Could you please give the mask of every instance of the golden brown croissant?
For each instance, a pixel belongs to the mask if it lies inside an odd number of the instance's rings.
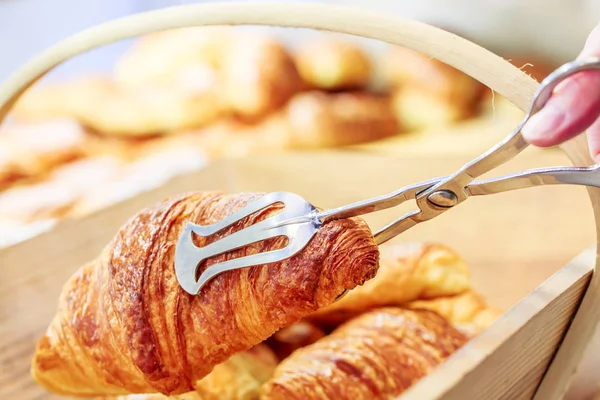
[[[215,193],[192,193],[161,202],[138,213],[125,224],[98,257],[78,270],[65,285],[59,300],[58,312],[37,346],[32,365],[32,373],[36,381],[52,392],[65,395],[86,396],[119,395],[134,393],[181,394],[192,390],[195,383],[231,356],[264,341],[282,327],[291,325],[317,309],[328,305],[346,289],[352,289],[374,276],[377,269],[378,250],[366,223],[359,219],[344,219],[325,224],[301,252],[281,262],[226,272],[208,283],[197,296],[188,295],[178,284],[173,266],[174,249],[180,233],[187,222],[203,225],[215,223],[262,195],[249,193],[226,195]],[[210,259],[207,265],[244,255],[281,247],[287,239],[279,237],[250,245]],[[279,211],[280,205],[273,205],[208,238],[195,237],[196,245],[202,246]]]
[[[472,106],[466,106],[459,102],[450,101],[434,93],[431,93],[412,86],[408,86],[394,91],[392,95],[392,107],[396,117],[402,124],[403,128],[409,131],[420,131],[442,127],[454,124],[458,122],[474,116],[478,110]]]
[[[290,135],[290,146],[294,148],[315,148],[344,146],[373,141],[393,136],[399,133],[401,129],[391,107],[389,96],[363,92],[351,92],[329,93],[312,91],[300,94],[291,99],[283,112],[284,120]]]
[[[189,78],[198,77],[210,78],[214,72],[221,66],[225,50],[227,52],[234,37],[235,30],[225,26],[212,26],[210,27],[190,27],[166,30],[145,35],[139,38],[117,62],[114,69],[114,76],[117,83],[121,86],[131,88],[138,88],[158,84],[177,87],[183,87],[189,82]]]
[[[90,128],[107,136],[139,137],[171,132],[176,130],[196,128],[212,122],[224,113],[224,108],[218,97],[210,88],[201,92],[187,93],[176,88],[161,85],[147,86],[140,88],[126,88],[118,85],[111,79],[104,77],[86,77],[64,82],[56,82],[35,87],[28,91],[16,104],[13,111],[15,118],[20,121],[38,121],[58,117],[66,117],[73,118]]]
[[[479,98],[485,90],[485,86],[470,76],[442,62],[417,51],[405,47],[391,46],[389,52],[385,55],[384,72],[390,84],[400,89],[407,86],[416,87],[424,91],[437,96],[447,101],[464,105],[470,105]]]
[[[467,338],[442,317],[429,310],[412,310],[390,307],[373,310],[361,315],[339,327],[330,335],[308,346],[298,350],[278,365],[273,376],[261,389],[261,400],[298,400],[333,399],[339,400],[388,399],[397,396],[431,371],[465,343]]]
[[[283,45],[265,36],[239,33],[239,37],[233,41],[231,48],[225,53],[221,68],[223,87],[221,94],[223,103],[227,104],[235,114],[247,120],[255,121],[275,111],[285,104],[294,95],[302,89],[302,82],[292,58]]]
[[[470,288],[470,273],[466,264],[459,254],[447,247],[440,244],[428,243],[400,243],[396,244],[387,244],[380,246],[380,264],[376,277],[351,291],[338,301],[317,311],[308,317],[309,320],[326,325],[336,325],[360,313],[373,308],[391,305],[402,305],[418,299],[428,299],[459,294]]]
[[[16,124],[0,130],[0,189],[7,187],[20,180],[39,180],[44,177],[54,168],[65,163],[87,156],[89,139],[82,127],[73,120],[63,119],[55,119],[44,123],[28,124]]]
[[[226,361],[218,365],[206,376],[195,384],[196,390],[184,394],[166,397],[160,394],[154,394],[121,396],[114,398],[102,398],[106,400],[164,400],[168,399],[179,400],[258,400],[261,385],[270,378],[278,362],[274,353],[264,344],[258,344],[247,351],[235,354]]]
[[[320,327],[307,321],[304,320],[283,328],[270,337],[266,342],[275,353],[280,360],[282,360],[286,358],[296,350],[311,344],[325,336],[326,334]]]
[[[302,82],[292,58],[283,45],[265,35],[242,31],[228,27],[194,27],[164,31],[143,37],[118,63],[115,72],[117,82],[127,87],[141,87],[159,84],[169,87],[184,88],[189,92],[196,86],[202,88],[201,81],[208,81],[213,87],[212,91],[217,94],[219,103],[230,112],[243,117],[255,120],[265,116],[280,107],[294,94],[302,89]]]
[[[491,325],[502,315],[502,311],[489,306],[486,300],[479,294],[472,290],[468,290],[462,294],[437,298],[428,300],[418,300],[410,303],[405,307],[413,309],[426,309],[434,311],[445,318],[461,331],[471,337],[476,335]]]
[[[299,74],[309,86],[316,89],[333,90],[351,90],[362,89],[370,83],[372,71],[371,61],[365,53],[358,46],[346,41],[328,38],[320,38],[304,44],[296,50],[294,57]]]

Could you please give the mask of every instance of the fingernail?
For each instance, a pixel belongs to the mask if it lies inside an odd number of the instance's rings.
[[[547,143],[551,145],[554,144],[552,141],[554,134],[561,124],[565,117],[562,113],[556,111],[548,107],[541,110],[530,118],[522,129],[522,134],[527,141],[538,143],[540,144]]]

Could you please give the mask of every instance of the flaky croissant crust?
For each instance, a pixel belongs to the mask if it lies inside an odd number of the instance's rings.
[[[414,383],[429,373],[467,341],[467,337],[454,328],[448,321],[434,312],[427,310],[413,310],[391,307],[386,307],[367,312],[342,325],[331,334],[310,345],[296,351],[278,365],[273,376],[261,389],[261,400],[348,399],[356,400],[387,399],[400,394]]]
[[[193,193],[162,202],[139,213],[126,223],[99,257],[79,270],[64,286],[57,314],[37,347],[32,368],[34,379],[54,393],[75,396],[120,395],[130,393],[149,393],[178,394],[191,391],[195,383],[232,355],[262,342],[282,327],[290,325],[319,308],[328,305],[345,289],[351,289],[373,277],[377,270],[378,251],[367,225],[360,219],[344,219],[325,224],[301,253],[281,262],[227,272],[216,277],[196,296],[189,295],[178,286],[173,265],[174,248],[179,235],[187,221],[202,225],[211,224],[234,212],[261,195],[252,193],[225,195],[217,193]],[[213,258],[209,264],[238,256],[280,247],[285,239],[275,238]],[[264,218],[279,210],[276,205],[236,223],[214,237],[221,237]],[[197,245],[201,246],[216,238],[198,238]]]

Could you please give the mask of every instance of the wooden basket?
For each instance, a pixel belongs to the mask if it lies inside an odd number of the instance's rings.
[[[0,282],[1,315],[0,336],[2,343],[0,393],[2,398],[42,398],[44,392],[29,379],[25,380],[35,342],[49,321],[61,286],[74,269],[97,254],[121,223],[140,208],[167,195],[186,190],[210,189],[241,190],[293,190],[324,206],[331,206],[381,193],[383,189],[438,175],[424,159],[393,160],[364,155],[341,155],[334,156],[320,155],[304,165],[309,156],[303,155],[220,162],[203,171],[177,178],[165,186],[79,220],[62,222],[55,230],[0,252],[2,275]],[[600,278],[593,272],[598,264],[598,245],[582,253],[521,300],[492,326],[470,342],[442,365],[403,394],[399,399],[558,399],[562,397],[596,329],[600,316]],[[422,23],[336,6],[293,3],[225,3],[180,6],[121,19],[81,32],[39,55],[11,77],[0,89],[0,121],[5,117],[18,97],[41,76],[65,60],[95,47],[158,30],[205,25],[266,25],[320,29],[371,38],[407,47],[426,54],[452,66],[475,78],[509,100],[523,111],[527,108],[537,85],[534,80],[505,60],[460,37]],[[560,147],[576,165],[592,165],[585,138],[581,136]],[[377,193],[355,189],[355,182],[368,179],[392,161],[397,168],[372,186]],[[305,179],[306,173],[323,167],[338,167],[337,172],[324,174],[329,183],[311,183]],[[594,210],[596,238],[600,227],[600,189],[587,189]],[[417,175],[400,172],[401,166],[420,171]],[[449,223],[443,218],[427,225],[433,227]],[[275,171],[268,168],[270,161],[283,166]],[[329,192],[333,178],[340,193]],[[269,179],[249,179],[252,174]]]

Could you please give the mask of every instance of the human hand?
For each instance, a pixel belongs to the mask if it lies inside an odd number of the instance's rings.
[[[541,147],[548,147],[560,144],[576,136],[587,128],[588,139],[591,155],[596,161],[600,161],[600,71],[585,71],[572,76],[558,85],[552,96],[547,102],[543,109],[533,116],[522,130],[523,136],[530,144]],[[588,38],[583,49],[576,59],[582,59],[590,57],[600,57],[600,23],[592,32]]]

